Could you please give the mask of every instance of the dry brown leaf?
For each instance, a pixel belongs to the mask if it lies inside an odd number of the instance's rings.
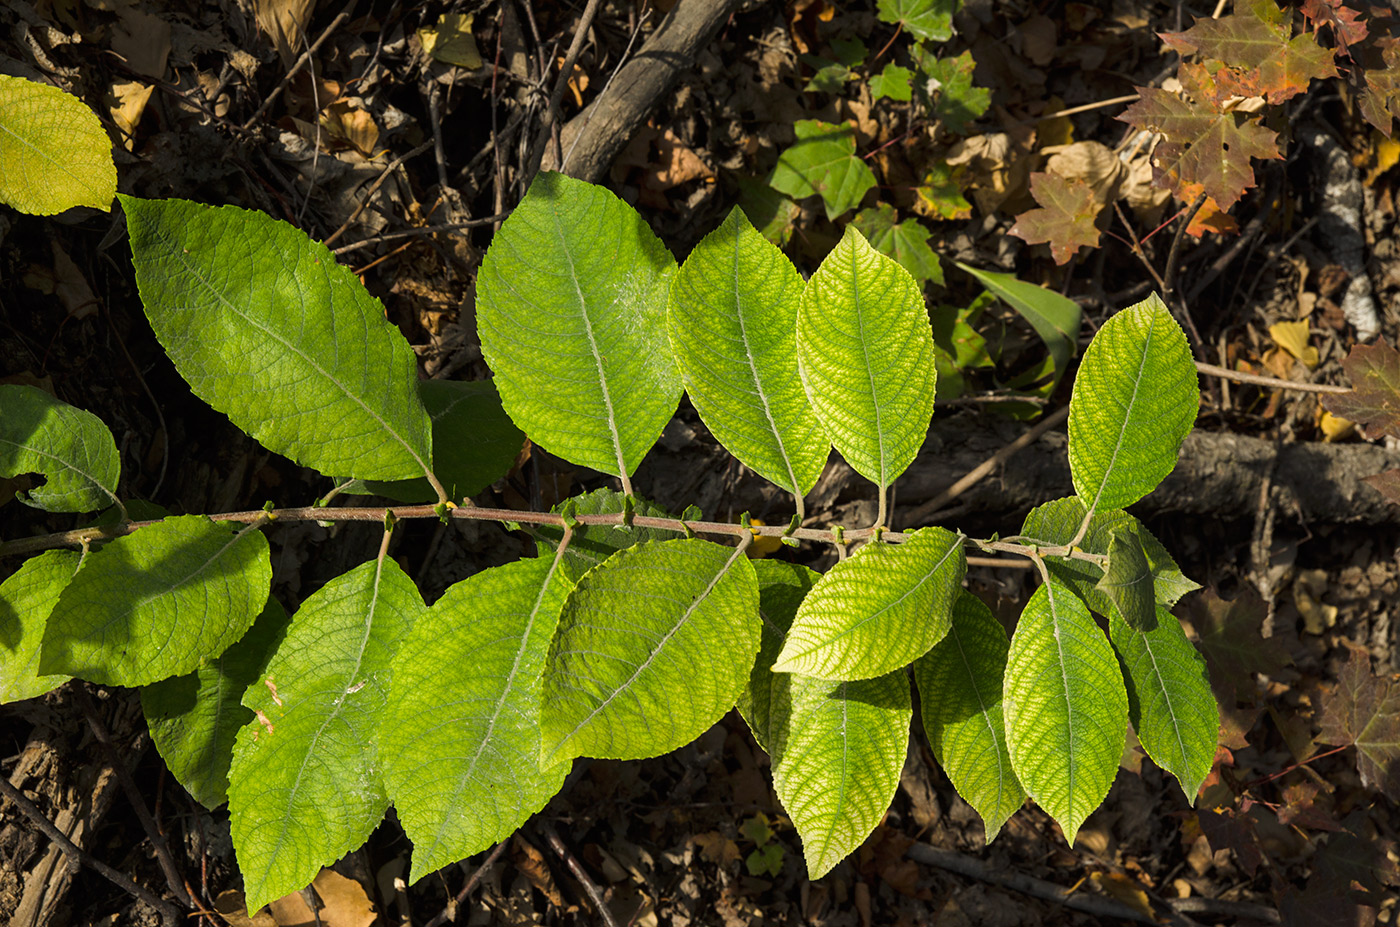
[[[322,869],[313,882],[313,887],[324,905],[318,913],[322,927],[369,927],[379,918],[374,905],[359,882],[344,876],[330,869]]]
[[[698,848],[703,858],[710,862],[725,866],[739,861],[742,855],[736,842],[726,837],[717,831],[708,831],[691,837],[690,842]]]
[[[1348,420],[1323,409],[1319,417],[1318,426],[1324,436],[1324,442],[1329,443],[1341,441],[1355,434],[1355,424]]]
[[[147,104],[153,91],[153,86],[135,82],[113,83],[106,100],[113,120],[122,131],[121,143],[129,151],[133,149],[135,128],[140,122]]]
[[[1042,148],[1042,152],[1049,155],[1045,168],[1046,172],[1057,175],[1069,181],[1081,181],[1087,184],[1094,192],[1096,202],[1105,205],[1117,199],[1128,172],[1126,167],[1113,151],[1101,143],[1094,141],[1084,141],[1062,146]]]
[[[268,907],[276,927],[313,927],[316,921],[315,916],[302,891],[298,890],[271,902]]]
[[[1042,66],[1049,64],[1054,57],[1058,44],[1056,27],[1053,20],[1043,15],[1038,15],[1032,17],[1019,25],[1016,30],[1020,37],[1022,53],[1035,65]]]
[[[284,67],[289,67],[300,53],[303,46],[305,32],[316,0],[253,0],[252,5],[258,26],[271,40]]]
[[[347,101],[339,101],[324,109],[321,116],[321,125],[332,137],[341,140],[366,157],[372,157],[379,137],[379,128],[369,113],[362,109],[357,108]]]
[[[1270,326],[1269,333],[1275,342],[1311,370],[1316,368],[1320,360],[1317,348],[1309,344],[1309,325],[1305,322],[1298,321],[1294,322],[1280,322]]]
[[[1089,878],[1107,894],[1150,919],[1155,920],[1156,918],[1147,894],[1137,882],[1127,876],[1116,873],[1092,872]]]
[[[1002,203],[1027,191],[1031,164],[1030,145],[1034,137],[1033,132],[1017,140],[1005,131],[980,135],[960,140],[951,147],[945,161],[951,167],[966,166],[968,189],[982,214],[992,214]]]
[[[472,70],[480,68],[483,64],[472,30],[474,14],[447,13],[440,16],[436,24],[418,29],[418,36],[424,52],[436,61]]]
[[[1120,193],[1127,201],[1138,219],[1147,222],[1155,222],[1164,207],[1172,198],[1170,191],[1156,185],[1150,156],[1150,147],[1144,145],[1126,164],[1126,172]]]
[[[124,59],[133,71],[155,78],[163,77],[171,48],[171,25],[160,17],[129,6],[122,8],[111,34],[111,49]]]
[[[243,892],[238,890],[227,890],[220,893],[214,901],[214,910],[229,927],[279,927],[272,914],[264,907],[250,917],[246,910],[246,900]]]
[[[533,887],[546,897],[549,902],[557,907],[564,907],[564,899],[554,880],[548,865],[541,852],[517,834],[512,843],[513,861],[516,867],[527,879]]]

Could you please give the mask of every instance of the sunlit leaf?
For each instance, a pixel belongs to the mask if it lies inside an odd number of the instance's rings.
[[[0,384],[0,476],[11,477],[31,473],[43,475],[45,483],[15,497],[34,508],[58,512],[88,512],[113,504],[122,466],[112,433],[97,416],[63,402],[35,387],[18,384]]]
[[[1095,222],[1103,207],[1096,199],[1093,187],[1081,180],[1068,180],[1055,174],[1035,173],[1030,178],[1031,192],[1040,207],[1020,214],[1010,232],[1029,243],[1048,243],[1057,265],[1067,263],[1081,246],[1098,247],[1101,233]]]
[[[814,120],[800,120],[795,123],[796,142],[781,153],[769,183],[774,189],[795,199],[818,195],[822,197],[828,219],[833,220],[858,204],[867,192],[876,185],[874,174],[864,160],[856,155],[855,129],[847,124],[832,124]]]
[[[674,532],[620,525],[580,525],[576,527],[561,564],[566,576],[575,582],[585,573],[618,551],[652,540],[663,541],[675,538]],[[574,497],[553,507],[552,512],[559,513],[569,508],[576,516],[623,513],[626,501],[625,495],[610,489],[602,488]],[[535,529],[541,556],[552,555],[562,540],[563,529],[552,525],[540,525]],[[634,499],[632,510],[637,515],[667,518],[675,517],[671,513],[644,499]]]
[[[79,553],[52,549],[31,558],[0,584],[0,704],[36,697],[63,685],[71,677],[61,674],[42,674],[38,672],[41,645],[47,620],[65,587],[71,580],[80,561]]]
[[[942,285],[944,281],[943,271],[937,256],[927,244],[932,232],[921,223],[913,219],[900,220],[893,207],[886,203],[880,203],[876,208],[863,210],[857,214],[852,223],[863,234],[874,249],[895,260],[919,281]]]
[[[957,266],[973,276],[990,291],[1003,300],[1027,320],[1044,342],[1053,361],[1056,380],[1062,376],[1075,352],[1081,321],[1081,309],[1077,303],[1050,289],[1020,280],[1011,274],[983,271],[958,261]]]
[[[81,205],[109,212],[116,191],[117,175],[111,152],[111,142],[96,115],[77,98],[55,87],[18,77],[0,74],[0,201],[28,214],[50,215]]]
[[[878,5],[879,18],[885,22],[899,24],[917,38],[940,42],[947,41],[952,35],[952,17],[960,5],[959,0],[879,0]]]

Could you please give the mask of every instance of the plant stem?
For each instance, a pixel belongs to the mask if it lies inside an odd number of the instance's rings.
[[[1317,384],[1287,380],[1229,370],[1229,369],[1197,361],[1196,366],[1198,372],[1228,380],[1262,386],[1306,392],[1334,394],[1345,394],[1351,392],[1351,388],[1327,384]]]

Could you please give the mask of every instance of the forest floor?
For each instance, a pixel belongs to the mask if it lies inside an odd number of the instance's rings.
[[[545,166],[577,138],[581,108],[607,94],[671,9],[722,8],[717,25],[675,64],[676,76],[601,155],[593,176],[638,208],[676,256],[683,256],[741,202],[809,273],[841,235],[817,196],[785,200],[764,183],[803,119],[853,125],[858,153],[881,181],[858,206],[890,205],[908,232],[946,260],[928,287],[930,303],[954,315],[982,292],[952,259],[1063,291],[1084,308],[1081,348],[1110,314],[1158,289],[1152,278],[1174,260],[1204,362],[1291,380],[1346,385],[1341,362],[1360,337],[1339,306],[1350,279],[1313,219],[1322,209],[1318,161],[1336,149],[1364,189],[1358,228],[1385,342],[1400,336],[1396,145],[1360,117],[1344,86],[1317,80],[1271,122],[1287,136],[1320,126],[1330,142],[1286,145],[1284,159],[1255,161],[1256,182],[1230,210],[1235,229],[1176,237],[1182,204],[1154,194],[1141,172],[1121,182],[1145,199],[1100,219],[1101,239],[1065,264],[1008,231],[1035,204],[1027,182],[1054,146],[1089,141],[1118,152],[1135,131],[1118,119],[1135,87],[1163,85],[1180,60],[1157,36],[1211,16],[1211,3],[1030,4],[1019,0],[968,0],[940,57],[972,53],[971,85],[989,91],[975,117],[872,94],[886,64],[911,61],[910,33],[878,18],[875,0],[830,4],[823,0],[604,0],[582,34],[585,0],[315,3],[311,0],[11,0],[0,6],[0,71],[56,84],[90,103],[114,137],[121,192],[251,207],[292,223],[338,250],[414,346],[425,377],[487,377],[475,333],[474,276],[495,229],[521,197],[542,149]],[[1197,636],[1225,639],[1209,656],[1224,710],[1220,762],[1195,804],[1131,742],[1109,797],[1068,847],[1056,823],[1029,802],[987,847],[980,818],[955,792],[917,729],[893,808],[863,847],[819,881],[808,881],[798,838],[772,790],[767,758],[736,713],[676,753],[645,762],[579,761],[560,796],[499,848],[405,887],[410,846],[391,815],[366,844],[317,880],[318,914],[297,894],[247,919],[224,810],[206,811],[170,777],[149,738],[135,691],[88,686],[207,925],[602,924],[595,892],[618,925],[1000,925],[1141,923],[1394,925],[1400,813],[1400,682],[1393,685],[1373,738],[1389,794],[1363,783],[1355,751],[1321,743],[1319,705],[1359,679],[1383,688],[1400,668],[1400,508],[1358,491],[1352,507],[1317,503],[1318,482],[1376,460],[1357,435],[1331,423],[1312,393],[1205,380],[1190,481],[1134,509],[1203,589],[1177,610]],[[264,450],[193,396],[156,343],[139,304],[121,218],[86,209],[45,220],[0,209],[0,378],[42,385],[106,421],[119,439],[129,494],[183,513],[308,504],[326,491],[316,476]],[[147,833],[69,688],[0,709],[0,771],[90,853],[160,894],[166,884]],[[1030,386],[1045,349],[1024,318],[996,302],[963,321],[989,346],[935,413],[935,431],[894,510],[905,518],[1070,397]],[[73,868],[9,805],[0,806],[0,922],[27,926],[156,924],[154,911],[86,868]],[[717,446],[687,403],[637,477],[638,492],[677,512],[692,502],[718,520],[783,504]],[[1067,493],[1061,428],[938,505],[934,519],[976,534],[1015,533],[1030,506]],[[522,540],[491,524],[443,532],[412,524],[393,551],[431,600],[453,581],[521,553]],[[273,528],[274,592],[291,609],[329,578],[374,555],[374,529]],[[607,481],[537,450],[483,496],[503,506],[548,505]],[[1240,465],[1230,435],[1259,440],[1269,456],[1304,447],[1322,463],[1290,482],[1271,464],[1219,502],[1208,495]],[[808,513],[825,523],[868,524],[869,493],[835,467],[814,492]],[[1033,571],[972,568],[968,583],[1010,625],[1033,588]],[[6,539],[73,525],[1,500]],[[929,172],[961,167],[940,189]],[[573,73],[558,78],[578,35]],[[882,0],[879,9],[934,6]]]

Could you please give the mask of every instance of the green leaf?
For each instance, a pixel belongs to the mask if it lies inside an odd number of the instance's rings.
[[[21,384],[0,384],[0,476],[12,477],[28,473],[43,474],[46,483],[16,497],[28,506],[54,512],[86,512],[109,506],[118,500],[115,494],[120,475],[120,458],[111,432],[96,415],[66,404],[41,389]]]
[[[803,88],[804,92],[839,93],[848,81],[856,78],[848,66],[837,62],[831,62],[813,55],[802,55],[803,61],[816,69],[812,77]]]
[[[812,589],[820,575],[800,565],[762,559],[754,563],[760,587],[762,647],[737,706],[761,746],[771,755],[775,790],[802,838],[810,878],[819,878],[864,841],[888,810],[906,757],[911,710],[908,685],[902,671],[859,683],[826,681],[769,670],[806,594]]]
[[[619,551],[651,540],[662,541],[675,538],[675,532],[618,525],[580,525],[575,529],[561,565],[565,576],[575,583],[587,572]],[[625,496],[611,489],[601,488],[583,495],[574,497],[553,507],[551,511],[557,514],[570,507],[574,515],[616,514],[624,511]],[[552,557],[562,539],[563,529],[550,525],[538,525],[535,530],[540,555]],[[646,500],[636,499],[633,504],[633,514],[671,519],[672,513]]]
[[[873,678],[901,668],[923,655],[946,635],[966,568],[960,537],[942,528],[925,527],[908,536],[902,544],[871,542],[830,570],[804,600],[773,670],[832,680]]]
[[[878,0],[878,15],[882,21],[901,25],[916,38],[942,42],[952,38],[952,17],[960,5],[959,0]]]
[[[759,646],[758,592],[754,569],[742,551],[696,538],[647,543],[617,553],[582,577],[566,602],[549,653],[544,678],[542,719],[543,766],[577,756],[636,759],[659,755],[686,744],[716,722],[735,704]]]
[[[256,527],[213,522],[203,516],[172,517],[109,542],[86,557],[83,568],[63,592],[47,623],[40,662],[41,673],[65,673],[102,684],[137,686],[193,671],[203,660],[217,656],[242,637],[266,604],[272,579],[267,539]]]
[[[897,262],[876,252],[855,228],[848,226],[842,239],[822,263],[804,289],[797,334],[798,360],[806,392],[833,443],[853,468],[884,490],[912,463],[927,434],[936,390],[932,330],[918,284]]]
[[[109,212],[118,181],[109,139],[96,115],[75,97],[52,86],[12,76],[0,75],[0,188],[0,201],[22,212],[38,215],[51,215],[78,206],[88,206]]]
[[[47,620],[81,562],[80,555],[73,551],[50,550],[29,559],[0,585],[0,705],[40,696],[66,683],[70,677],[66,675],[41,675],[38,671],[41,645]]]
[[[794,675],[785,699],[773,705],[772,767],[775,792],[802,839],[809,879],[819,879],[862,844],[883,818],[896,791],[907,753],[912,712],[908,679],[902,669],[874,679],[837,683]]]
[[[564,761],[547,768],[540,765],[541,678],[549,643],[570,585],[553,570],[553,559],[541,557],[487,569],[451,586],[406,637],[393,661],[391,694],[381,720],[379,736],[387,791],[406,833],[414,844],[411,882],[508,837],[559,790],[570,767]]]
[[[1011,642],[1003,686],[1003,702],[1012,768],[1030,796],[1060,824],[1070,845],[1082,823],[1103,800],[1116,774],[1126,739],[1128,701],[1123,679],[1113,650],[1079,598],[1053,581],[1038,588],[1022,613]]]
[[[914,51],[915,59],[927,79],[921,83],[934,95],[930,101],[934,117],[941,122],[948,131],[959,135],[967,133],[975,121],[985,114],[991,102],[991,90],[973,85],[973,75],[976,64],[970,50],[953,57],[937,58],[931,53],[916,47]]]
[[[1095,511],[1079,547],[1087,553],[1108,555],[1114,533],[1131,533],[1141,544],[1152,573],[1155,601],[1169,606],[1200,586],[1184,576],[1166,549],[1136,518],[1120,510]],[[1045,545],[1064,545],[1074,538],[1087,512],[1082,499],[1072,496],[1045,503],[1029,513],[1020,532],[1023,536]],[[1112,602],[1097,586],[1103,571],[1094,564],[1084,560],[1047,556],[1046,563],[1052,577],[1080,597],[1094,611],[1107,617],[1112,609]]]
[[[1193,800],[1213,765],[1220,722],[1219,710],[1211,691],[1205,662],[1186,636],[1178,620],[1162,607],[1156,609],[1155,626],[1145,631],[1134,629],[1116,612],[1110,619],[1110,637],[1126,672],[1130,717],[1142,746],[1155,763],[1178,778],[1189,803]]]
[[[794,223],[801,212],[800,207],[790,198],[778,192],[761,179],[741,176],[737,178],[739,193],[739,204],[746,216],[765,239],[779,246],[785,245],[791,237]]]
[[[638,213],[606,189],[547,171],[536,177],[525,197],[499,230],[483,261],[478,278],[477,320],[484,357],[493,371],[507,413],[537,444],[573,463],[624,478],[632,474],[678,406],[682,388],[665,331],[666,299],[676,262]]]
[[[289,619],[280,602],[271,597],[251,629],[219,657],[206,663],[193,673],[165,679],[140,689],[141,703],[154,745],[175,778],[199,803],[212,810],[227,801],[228,777],[236,735],[255,715],[241,704],[244,692],[260,678],[287,630]]]
[[[420,397],[432,421],[433,471],[453,500],[473,496],[509,473],[524,445],[525,437],[505,413],[492,380],[478,381],[423,380],[419,382]],[[401,481],[356,480],[344,492],[374,494],[409,503],[436,502],[436,493],[425,478]]]
[[[774,189],[795,199],[818,195],[822,197],[828,219],[833,220],[858,204],[867,192],[876,185],[875,176],[865,161],[856,155],[855,128],[848,124],[831,124],[816,120],[800,120],[795,123],[796,142],[781,153],[769,183]]]
[[[797,271],[777,247],[763,239],[736,206],[724,223],[699,243],[680,268],[671,289],[667,328],[687,392],[705,424],[725,448],[756,472],[799,497],[812,489],[827,460],[829,444],[803,389],[798,372],[796,334],[798,312],[804,284]]]
[[[933,752],[959,793],[983,818],[987,843],[993,841],[1005,821],[1023,805],[1026,795],[1012,768],[1005,728],[1002,685],[1009,643],[1003,628],[980,598],[961,590],[953,608],[951,627],[944,638],[914,664],[914,677],[920,694],[923,723]]]
[[[853,224],[867,239],[871,247],[898,262],[920,283],[931,281],[940,287],[944,282],[944,275],[937,256],[927,244],[932,232],[914,218],[900,222],[894,208],[886,203],[880,203],[876,208],[863,210],[856,215]]]
[[[762,622],[759,654],[750,672],[748,687],[739,694],[737,706],[760,746],[770,754],[774,736],[773,723],[774,704],[786,700],[793,674],[772,672],[771,668],[782,648],[787,633],[804,598],[820,579],[821,575],[801,565],[768,559],[753,561],[759,588],[759,615]]]
[[[263,214],[229,206],[214,208],[176,199],[156,201],[120,196],[126,215],[139,291],[154,333],[193,392],[270,450],[320,472],[369,479],[403,479],[425,474],[431,455],[430,420],[418,396],[416,358],[403,336],[385,319],[383,307],[325,247],[292,226]]]
[[[911,83],[914,73],[910,70],[889,62],[880,74],[872,76],[869,80],[869,85],[873,99],[887,98],[901,102],[910,102],[912,95]]]
[[[1140,632],[1152,631],[1156,621],[1157,611],[1152,570],[1139,535],[1131,530],[1111,532],[1108,554],[1109,562],[1095,588],[1106,596],[1129,626]]]
[[[237,735],[230,775],[229,803],[233,841],[250,911],[309,884],[318,872],[364,842],[388,808],[376,735],[381,727],[391,683],[391,659],[411,627],[427,610],[415,586],[392,559],[367,562],[328,582],[301,605],[261,682],[248,688],[242,703],[256,715]]]
[[[1077,303],[1049,289],[1019,280],[1012,275],[979,270],[961,262],[954,262],[962,269],[973,276],[989,290],[1003,300],[1029,322],[1044,342],[1054,362],[1055,381],[1062,376],[1075,352],[1081,321],[1081,309]]]
[[[1199,388],[1195,366],[1184,335],[1161,300],[1155,295],[1112,316],[1092,339],[1076,376],[1068,426],[1068,450],[1073,486],[1091,510],[1122,508],[1150,493],[1175,466],[1179,449],[1195,420],[1199,404]]]

